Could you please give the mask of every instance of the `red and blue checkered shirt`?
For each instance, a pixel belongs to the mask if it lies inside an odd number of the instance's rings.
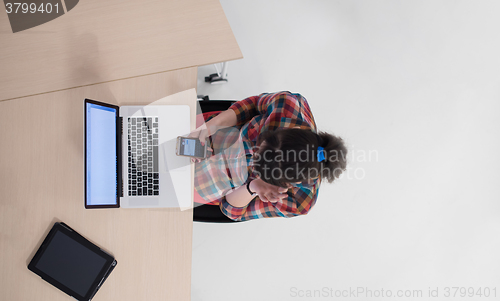
[[[307,214],[314,205],[316,201],[321,180],[317,179],[308,184],[295,184],[287,191],[288,197],[275,203],[264,202],[257,196],[245,207],[234,207],[226,201],[225,195],[233,189],[245,185],[249,179],[254,179],[252,158],[254,153],[258,148],[257,142],[260,134],[269,131],[274,131],[278,129],[296,127],[317,132],[316,125],[309,106],[305,98],[299,94],[293,94],[289,92],[279,92],[277,93],[266,93],[244,99],[235,103],[229,108],[236,113],[237,123],[235,127],[227,128],[217,131],[211,138],[215,155],[206,160],[196,164],[195,181],[195,187],[200,196],[211,204],[220,206],[221,211],[231,219],[241,221],[253,219],[273,217],[291,217]]]

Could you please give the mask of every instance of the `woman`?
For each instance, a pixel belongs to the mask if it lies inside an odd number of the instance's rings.
[[[306,99],[299,94],[293,94],[288,92],[266,93],[236,102],[227,110],[220,113],[190,135],[199,138],[203,145],[209,136],[214,155],[206,160],[196,160],[195,187],[197,192],[207,203],[220,206],[221,211],[229,218],[236,221],[270,217],[290,217],[307,214],[315,203],[321,181],[326,180],[331,183],[345,170],[347,150],[342,139],[329,134],[317,131],[315,122]]]

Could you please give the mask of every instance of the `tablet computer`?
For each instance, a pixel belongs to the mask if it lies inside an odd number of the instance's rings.
[[[97,292],[118,262],[110,255],[97,246],[86,239],[64,223],[55,223],[47,236],[28,265],[28,269],[38,275],[46,281],[75,299],[80,300],[91,300]]]

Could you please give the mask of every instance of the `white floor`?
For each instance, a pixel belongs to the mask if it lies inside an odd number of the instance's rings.
[[[239,99],[264,92],[287,90],[300,93],[308,99],[319,128],[344,137],[351,151],[350,165],[345,177],[336,183],[322,185],[317,204],[309,215],[290,219],[267,219],[235,224],[195,224],[193,245],[192,300],[366,300],[371,294],[377,300],[456,300],[460,293],[489,293],[490,297],[468,296],[459,300],[500,300],[500,294],[500,155],[500,1],[320,1],[220,0],[244,56],[243,60],[229,62],[229,83],[222,85],[210,85],[203,82],[203,77],[215,72],[213,65],[199,68],[198,94],[209,94],[211,99]],[[335,294],[343,294],[345,298],[335,298]],[[399,294],[407,295],[402,298],[393,298]]]

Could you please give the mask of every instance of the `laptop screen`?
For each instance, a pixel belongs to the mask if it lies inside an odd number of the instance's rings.
[[[91,206],[100,205],[117,205],[117,144],[116,131],[118,112],[116,108],[86,102],[86,186],[86,204]]]

